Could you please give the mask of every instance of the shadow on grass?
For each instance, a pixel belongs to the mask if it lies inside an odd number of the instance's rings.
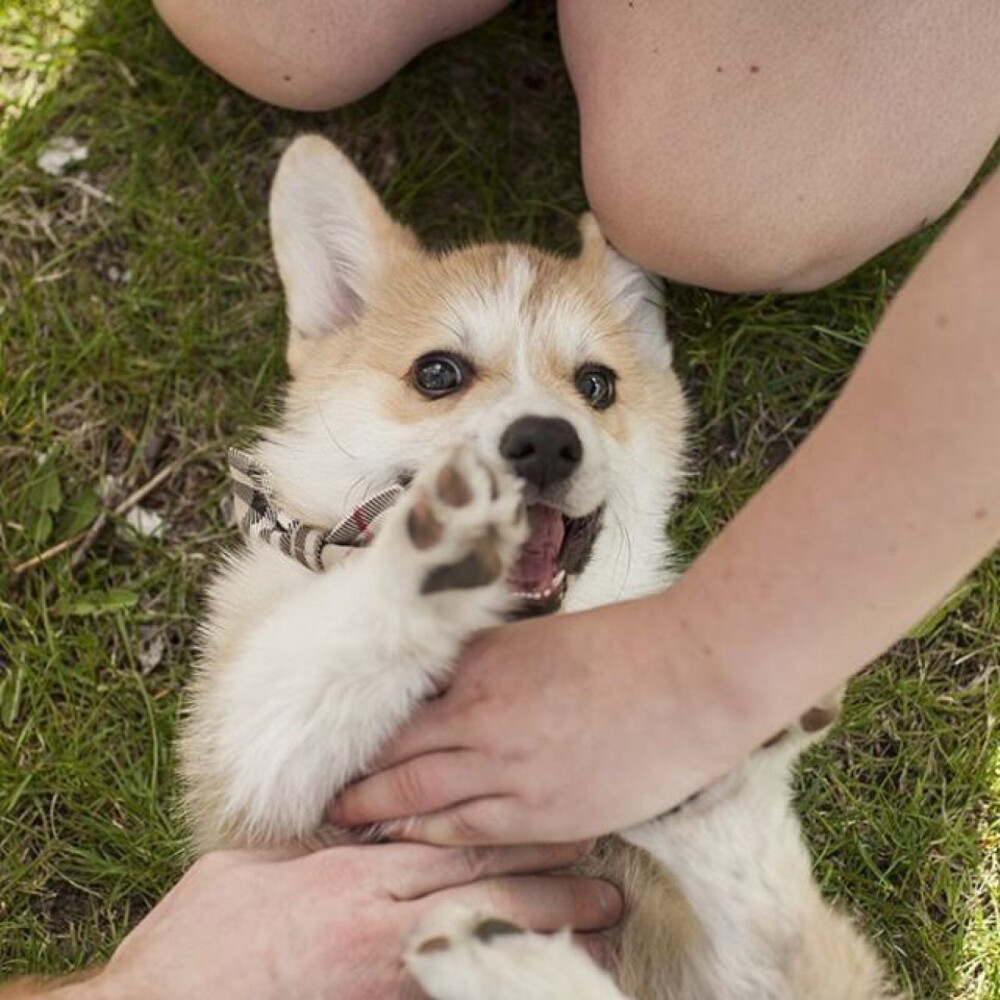
[[[56,558],[0,602],[0,952],[3,973],[64,968],[104,955],[182,871],[182,827],[175,814],[172,739],[198,611],[198,590],[229,534],[222,511],[224,447],[270,414],[274,385],[280,380],[283,320],[266,228],[267,187],[282,144],[301,130],[322,130],[350,152],[397,212],[432,245],[484,237],[528,240],[563,249],[573,246],[576,215],[585,207],[577,163],[576,115],[548,6],[517,6],[494,22],[423,56],[372,97],[338,113],[306,116],[263,107],[205,72],[172,41],[141,0],[99,4],[72,41],[74,63],[57,85],[3,134],[0,197],[6,308],[0,315],[4,363],[0,376],[5,433],[0,465],[0,543],[12,563],[71,533],[73,511],[87,506],[109,473],[132,487],[169,460],[184,464],[148,502],[169,522],[164,539],[138,538],[119,526],[104,533],[80,568]],[[804,781],[803,803],[824,884],[852,901],[920,997],[938,996],[971,973],[966,931],[991,905],[978,873],[989,818],[993,758],[1000,565],[982,570],[979,585],[930,635],[902,647],[857,684],[832,752],[815,753]],[[686,552],[696,552],[802,438],[838,390],[882,306],[925,243],[925,235],[891,251],[830,291],[796,298],[738,298],[675,287],[667,295],[683,373],[699,405],[697,477],[674,526]],[[58,134],[74,135],[90,147],[85,186],[41,174],[34,165],[39,148]],[[150,645],[159,636],[165,648],[151,667]]]

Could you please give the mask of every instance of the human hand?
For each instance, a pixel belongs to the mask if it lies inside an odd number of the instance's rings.
[[[383,770],[346,789],[331,807],[332,821],[350,827],[401,819],[400,838],[442,844],[561,841],[619,830],[653,817],[726,772],[740,760],[718,752],[733,745],[716,736],[729,726],[732,707],[715,687],[713,672],[683,650],[684,639],[661,608],[658,597],[600,608],[588,612],[520,622],[483,634],[467,651],[451,686],[441,698],[425,706],[380,761]]]
[[[445,903],[458,903],[540,931],[569,926],[588,932],[611,926],[620,916],[621,900],[616,888],[601,880],[536,874],[569,865],[583,856],[587,845],[462,850],[400,844],[332,848],[308,855],[296,850],[260,852],[221,852],[201,858],[162,901],[123,942],[104,971],[94,979],[58,992],[67,1000],[115,1000],[140,996],[153,1000],[202,995],[217,1000],[388,1000],[417,995],[402,966],[401,953],[410,934],[425,913]]]

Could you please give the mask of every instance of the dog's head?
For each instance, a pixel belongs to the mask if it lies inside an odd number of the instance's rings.
[[[271,196],[271,228],[291,326],[287,357],[293,378],[282,423],[261,448],[281,493],[303,519],[331,525],[377,488],[411,476],[433,457],[460,441],[470,441],[524,479],[531,535],[511,582],[535,611],[586,606],[652,589],[660,583],[667,552],[663,524],[681,469],[686,405],[674,374],[656,282],[609,247],[591,215],[581,218],[582,253],[574,259],[558,258],[521,245],[479,245],[436,255],[423,250],[412,233],[389,217],[373,190],[335,146],[311,135],[295,141],[281,161]]]

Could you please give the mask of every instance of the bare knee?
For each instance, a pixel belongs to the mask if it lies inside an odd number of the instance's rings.
[[[951,5],[917,4],[902,23],[871,5],[802,4],[793,18],[782,5],[767,9],[733,0],[715,0],[692,19],[683,0],[641,5],[608,4],[595,0],[565,0],[559,7],[563,45],[580,108],[584,181],[591,204],[609,237],[638,262],[676,279],[731,291],[808,290],[829,283],[945,211],[965,187],[995,141],[998,117],[993,96],[1000,71],[1000,23],[990,3],[963,4],[959,19]]]
[[[876,198],[860,201],[834,188],[806,193],[791,182],[743,176],[737,184],[717,170],[699,169],[689,156],[671,163],[671,149],[642,138],[631,144],[621,136],[586,136],[581,149],[585,184],[589,202],[608,239],[625,255],[652,271],[681,282],[735,293],[804,292],[823,287],[851,272],[887,246],[941,215],[962,191],[966,177],[945,193],[896,200],[893,192],[885,192],[881,205]]]
[[[154,0],[154,6],[175,37],[196,57],[235,86],[268,103],[303,111],[326,110],[346,104],[371,92],[427,46],[465,30],[501,10],[508,0],[381,0],[377,5],[360,0],[329,0],[325,5],[294,0],[218,0],[210,5],[193,0]]]
[[[383,82],[403,62],[399,54],[403,40],[389,37],[379,40],[364,36],[364,18],[347,8],[346,17],[322,17],[317,7],[289,0],[274,3],[234,0],[205,4],[190,0],[154,0],[154,6],[171,32],[195,57],[236,87],[268,103],[303,111],[325,110],[354,101]],[[337,25],[347,19],[350,31],[336,32]]]

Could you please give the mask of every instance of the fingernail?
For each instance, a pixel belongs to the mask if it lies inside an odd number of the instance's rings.
[[[612,916],[616,919],[620,916],[623,904],[621,895],[617,888],[609,883],[602,883],[599,889],[598,897],[601,910],[605,915]]]

